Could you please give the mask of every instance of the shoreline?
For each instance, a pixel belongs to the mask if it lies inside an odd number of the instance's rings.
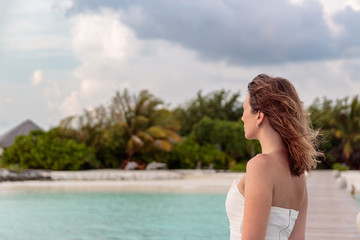
[[[0,182],[0,192],[6,193],[23,192],[128,192],[181,193],[226,193],[235,179],[240,177],[245,173],[231,172],[218,172],[207,170],[169,170],[147,171],[128,171],[106,170],[94,170],[96,171],[59,172],[55,172],[55,177],[50,180],[7,181]],[[122,177],[117,176],[121,174]]]
[[[164,170],[144,171],[122,170],[102,169],[100,170],[74,171],[53,171],[49,172],[50,179],[44,180],[8,181],[0,182],[0,194],[4,193],[27,192],[119,192],[174,193],[227,193],[234,180],[241,177],[244,173],[240,172],[219,172],[212,170]],[[347,183],[346,189],[350,192],[352,191],[356,194],[360,195],[360,171],[350,170],[341,173],[340,177],[344,178]],[[325,170],[315,170],[318,171],[327,171]]]

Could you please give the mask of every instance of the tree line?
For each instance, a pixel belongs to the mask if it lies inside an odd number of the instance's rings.
[[[233,92],[222,89],[204,95],[201,91],[192,99],[171,110],[163,101],[146,90],[136,94],[132,94],[126,89],[122,92],[118,92],[112,97],[110,105],[106,106],[101,105],[91,110],[85,109],[81,115],[68,117],[62,120],[58,126],[47,131],[36,130],[25,136],[19,136],[11,146],[3,152],[1,165],[13,169],[30,169],[74,170],[108,168],[124,168],[128,162],[135,161],[141,169],[152,161],[163,162],[171,169],[203,167],[201,168],[227,169],[244,171],[248,160],[261,150],[258,141],[249,141],[244,138],[244,128],[241,119],[243,110],[239,92]],[[336,101],[326,98],[316,99],[308,108],[311,113],[310,118],[313,126],[321,132],[320,150],[325,153],[325,158],[320,160],[319,168],[332,168],[340,164],[352,169],[360,169],[360,106],[358,95],[351,99],[347,97]]]

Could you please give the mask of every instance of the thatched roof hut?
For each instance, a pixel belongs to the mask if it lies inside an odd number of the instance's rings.
[[[42,130],[41,128],[32,121],[30,120],[26,120],[15,127],[9,131],[4,134],[0,136],[0,147],[5,148],[9,147],[14,141],[17,136],[21,135],[25,135],[29,134],[30,131],[35,130]]]

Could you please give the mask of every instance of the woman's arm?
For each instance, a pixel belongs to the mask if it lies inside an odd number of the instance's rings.
[[[273,180],[271,172],[271,161],[268,161],[264,155],[259,154],[248,162],[245,181],[245,207],[242,232],[242,240],[264,240],[266,233],[269,215],[272,202],[273,188]]]

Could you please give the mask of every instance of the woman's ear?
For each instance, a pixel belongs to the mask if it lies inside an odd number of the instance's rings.
[[[264,122],[265,118],[265,114],[262,112],[258,111],[257,114],[256,121],[256,125],[259,126]]]

